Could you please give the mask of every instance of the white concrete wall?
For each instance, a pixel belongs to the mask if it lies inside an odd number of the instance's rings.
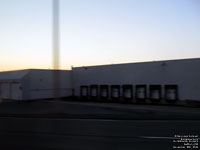
[[[127,64],[111,65],[97,66],[85,67],[81,67],[73,68],[72,73],[72,83],[75,90],[75,95],[79,97],[79,89],[81,85],[87,85],[96,84],[100,85],[102,84],[113,85],[117,84],[121,85],[126,84],[130,84],[134,85],[139,84],[145,84],[148,86],[151,84],[159,84],[163,86],[162,92],[162,96],[164,96],[164,85],[169,84],[178,84],[179,98],[181,100],[200,100],[200,59],[185,59],[183,60],[179,60],[163,61],[153,62],[133,63]],[[149,91],[149,89],[146,90]],[[146,94],[149,95],[149,93]]]
[[[59,87],[55,88],[55,85],[53,80],[54,72],[55,71],[49,70],[32,70],[30,71],[29,80],[29,85],[27,84],[29,87],[29,94],[27,95],[29,98],[30,99],[38,99],[49,98],[60,97],[64,97],[71,96],[72,94],[71,74],[71,71],[65,71],[63,70],[59,71],[60,80],[59,85]]]

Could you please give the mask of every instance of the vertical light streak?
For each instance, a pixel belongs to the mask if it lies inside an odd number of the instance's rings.
[[[60,33],[59,28],[59,0],[53,0],[53,70],[54,68],[53,73],[53,87],[55,92],[54,93],[54,98],[59,98],[60,96],[60,80],[59,63],[59,52],[60,54],[59,49],[60,49],[59,44],[59,31]]]
[[[59,36],[59,0],[53,0],[53,69],[57,69],[55,70],[59,69],[59,48],[60,50],[59,43],[59,39],[60,41]]]

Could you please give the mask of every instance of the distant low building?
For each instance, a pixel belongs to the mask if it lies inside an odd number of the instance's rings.
[[[60,81],[58,80],[53,81],[55,77],[57,77],[54,70],[28,69],[30,70],[18,70],[14,71],[0,72],[0,98],[3,99],[23,100],[44,99],[59,97],[66,97],[71,96],[72,87],[71,82],[71,71],[67,71],[63,70],[59,71]],[[57,82],[56,84],[54,83]]]

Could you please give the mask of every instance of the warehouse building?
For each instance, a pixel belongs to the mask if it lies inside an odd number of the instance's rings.
[[[85,97],[94,97],[99,96],[103,98],[120,98],[118,97],[141,99],[154,99],[185,100],[200,100],[200,59],[199,58],[195,59],[189,59],[175,60],[161,61],[149,62],[133,63],[110,65],[95,66],[85,67],[78,67],[72,69],[72,79],[73,87],[75,90],[75,95]]]
[[[71,77],[71,71],[67,71],[61,70],[59,72],[60,81],[55,81],[60,83],[56,84],[57,87],[55,87],[55,83],[54,79],[56,71],[57,70],[46,70],[34,69],[30,69],[28,70],[18,70],[14,71],[2,72],[0,74],[0,98],[3,99],[23,100],[44,99],[52,98],[57,97],[66,97],[71,96],[72,92]]]
[[[41,99],[60,97],[67,97],[72,96],[95,99],[95,98],[106,99],[136,99],[143,100],[141,99],[159,100],[163,99],[170,100],[189,100],[200,101],[200,68],[199,70],[200,62],[200,57],[195,59],[189,59],[175,60],[161,61],[147,62],[133,63],[109,65],[78,67],[72,68],[72,70],[60,70],[59,72],[59,84],[55,85],[55,80],[58,76],[54,76],[56,71],[52,70],[45,70],[35,69],[14,71],[0,72],[0,98],[3,99],[26,100]]]

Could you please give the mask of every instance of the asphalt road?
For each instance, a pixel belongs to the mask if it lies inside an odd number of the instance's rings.
[[[161,150],[165,150],[173,149],[174,144],[173,141],[175,135],[196,135],[200,136],[200,121],[196,120],[181,121],[169,120],[113,120],[91,119],[62,119],[28,118],[0,117],[0,149],[4,150],[11,149],[18,150],[16,149],[25,150],[43,150],[47,149],[66,150],[142,150],[146,149]]]
[[[16,101],[14,102],[9,102],[0,104],[0,117],[6,117],[4,116],[15,117],[29,117],[27,118],[34,117],[39,118],[43,117],[54,118],[73,118],[92,119],[90,118],[97,119],[128,119],[153,120],[178,120],[176,119],[183,120],[200,120],[200,108],[179,107],[175,106],[148,105],[125,104],[109,103],[87,102],[78,102],[56,101],[37,101],[25,102]]]

